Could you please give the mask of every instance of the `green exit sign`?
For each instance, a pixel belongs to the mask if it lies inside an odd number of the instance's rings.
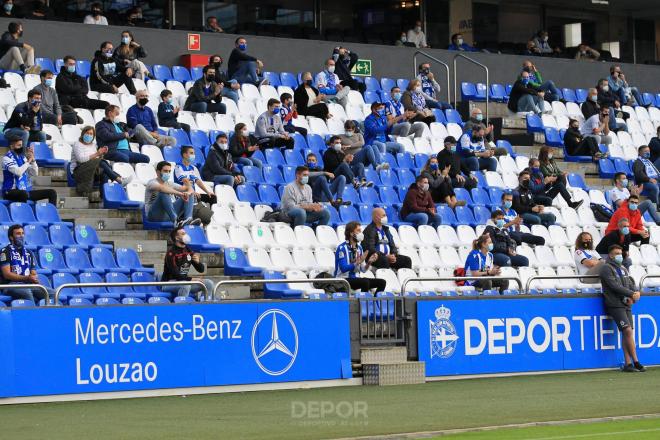
[[[372,61],[364,59],[359,59],[353,67],[350,73],[357,76],[372,76]]]

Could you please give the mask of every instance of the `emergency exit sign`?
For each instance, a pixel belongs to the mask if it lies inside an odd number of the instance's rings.
[[[194,33],[189,33],[188,36],[188,50],[191,51],[197,51],[201,50],[201,41],[200,34]]]
[[[364,59],[358,59],[358,60],[351,70],[351,74],[358,76],[372,76],[372,61]]]

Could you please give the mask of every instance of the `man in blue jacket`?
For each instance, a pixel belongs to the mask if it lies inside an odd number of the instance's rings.
[[[149,100],[149,96],[147,90],[141,90],[136,92],[136,104],[130,107],[127,112],[127,126],[135,131],[134,139],[141,144],[156,145],[162,148],[166,146],[176,146],[176,139],[172,137],[158,134],[158,124],[151,108],[147,106]]]
[[[149,163],[149,157],[139,153],[131,152],[129,142],[134,133],[132,130],[127,130],[126,125],[120,122],[118,118],[120,114],[119,107],[114,105],[109,105],[105,110],[105,118],[97,123],[95,127],[98,146],[108,146],[108,152],[104,155],[104,159],[116,162],[135,163]]]
[[[378,102],[371,103],[371,114],[366,117],[364,123],[365,131],[364,135],[365,141],[365,145],[372,145],[377,147],[383,155],[387,152],[394,154],[405,152],[402,144],[388,140],[388,134],[394,121],[388,121],[385,112],[385,104]]]

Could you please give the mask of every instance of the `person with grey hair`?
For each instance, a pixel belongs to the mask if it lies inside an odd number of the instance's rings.
[[[610,128],[609,124],[610,120],[610,113],[611,109],[607,107],[599,109],[599,112],[586,119],[580,128],[580,133],[586,137],[594,137],[598,144],[604,144],[609,146],[612,142],[612,138],[610,135]]]
[[[632,264],[632,260],[629,256],[629,248],[632,241],[632,237],[630,231],[630,221],[626,218],[621,218],[617,223],[618,228],[615,230],[603,236],[601,240],[596,247],[596,251],[604,258],[608,258],[609,248],[613,245],[617,245],[621,247],[623,252],[622,253],[623,257],[622,264],[625,268],[629,268]]]
[[[136,103],[128,109],[126,117],[128,127],[134,130],[134,139],[141,144],[154,145],[162,148],[166,146],[175,146],[177,142],[175,138],[170,136],[162,135],[158,133],[158,124],[155,116],[151,108],[147,106],[149,99],[149,93],[145,90],[140,90],[135,93]]]

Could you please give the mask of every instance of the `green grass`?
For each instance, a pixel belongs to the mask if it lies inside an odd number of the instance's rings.
[[[656,413],[660,413],[660,369],[651,369],[648,373],[624,374],[616,371],[448,381],[411,386],[379,387],[351,387],[191,396],[5,406],[0,406],[0,437],[10,439],[70,439],[75,438],[114,439],[316,439],[441,430],[545,421]],[[294,418],[291,414],[293,402],[320,402],[359,402],[367,407],[366,418],[341,418],[335,415],[323,418]],[[539,432],[552,433],[571,428],[541,427]],[[526,438],[523,430],[505,432],[513,438]],[[619,431],[618,425],[599,424],[593,427]],[[488,432],[484,438],[510,438]],[[634,421],[642,426],[646,421]],[[578,428],[590,430],[586,425]]]

